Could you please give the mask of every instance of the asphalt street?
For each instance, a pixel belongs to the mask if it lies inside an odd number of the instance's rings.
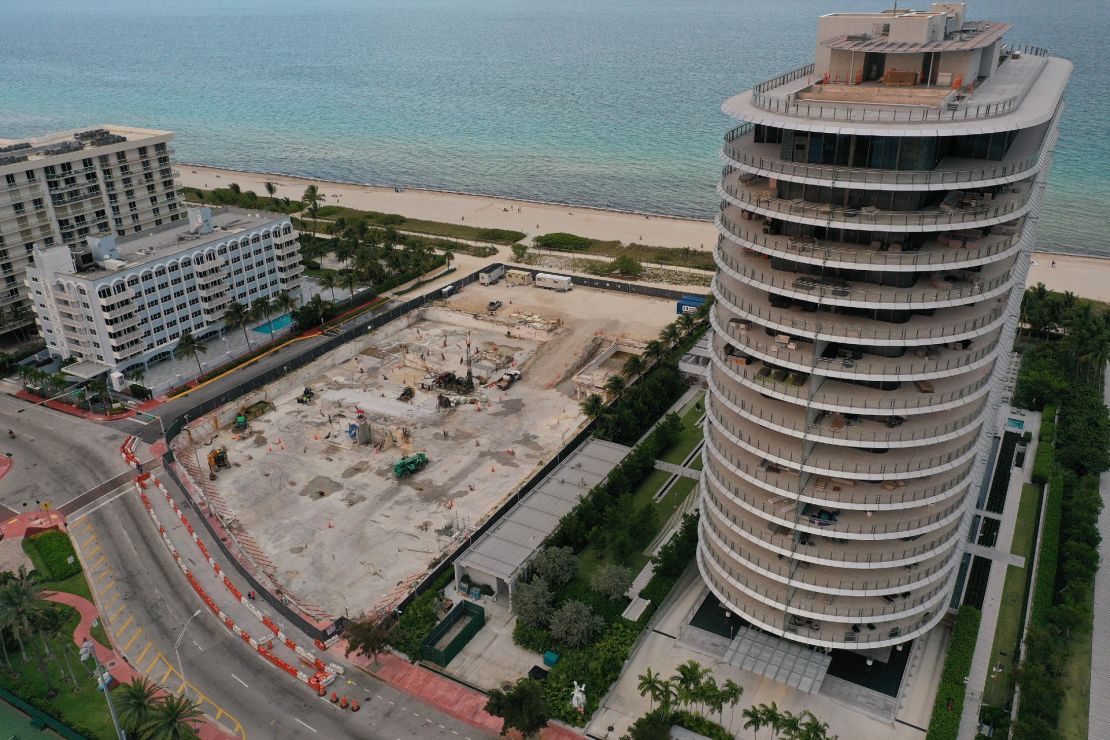
[[[130,470],[119,455],[119,448],[126,434],[107,425],[95,423],[41,406],[31,406],[28,402],[0,393],[0,454],[9,454],[12,460],[12,467],[0,481],[0,504],[18,514],[33,510],[47,503],[55,509],[104,482]],[[16,436],[14,440],[7,437],[7,429],[15,430]]]
[[[349,664],[327,657],[346,668],[346,675],[337,679],[336,689],[362,702],[361,712],[342,711],[268,663],[240,639],[232,635],[206,608],[189,623],[180,643],[180,665],[173,648],[190,616],[203,606],[159,538],[131,484],[109,494],[70,518],[70,531],[77,544],[112,639],[133,666],[173,691],[181,690],[183,668],[190,694],[214,720],[245,737],[286,738],[445,738],[477,740],[485,734],[395,690]],[[312,643],[289,629],[290,637]],[[181,495],[166,481],[175,497]]]

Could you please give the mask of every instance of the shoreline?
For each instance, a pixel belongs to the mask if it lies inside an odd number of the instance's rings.
[[[264,182],[271,181],[277,186],[276,196],[299,199],[307,185],[316,185],[325,193],[325,205],[341,205],[362,210],[398,213],[410,218],[520,231],[529,237],[552,232],[567,232],[590,238],[665,247],[687,247],[701,251],[711,251],[717,242],[717,232],[713,222],[689,218],[431,189],[405,188],[398,193],[393,187],[344,182],[273,173],[240,171],[181,163],[179,180],[183,186],[210,189],[236,182],[244,189],[265,196]],[[1110,302],[1110,256],[1034,251],[1026,286],[1042,282],[1051,290],[1072,292],[1084,298]]]

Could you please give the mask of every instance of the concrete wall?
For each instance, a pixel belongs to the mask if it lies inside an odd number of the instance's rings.
[[[952,74],[953,81],[960,75],[964,86],[974,81],[978,75],[982,50],[970,50],[941,53],[935,63],[938,72],[948,72]]]

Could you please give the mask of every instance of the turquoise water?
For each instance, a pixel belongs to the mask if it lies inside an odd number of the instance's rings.
[[[267,335],[281,330],[289,326],[292,322],[292,318],[291,314],[285,314],[253,328],[252,331]]]
[[[759,81],[812,60],[817,14],[838,10],[880,10],[889,0],[351,0],[96,0],[8,1],[0,25],[0,136],[34,135],[98,123],[127,123],[175,130],[180,161],[352,181],[459,190],[709,218],[715,209],[721,135],[733,124],[718,109],[723,100]],[[1011,40],[1045,46],[1077,62],[1041,233],[1043,246],[1064,251],[1103,252],[1106,168],[1110,162],[1110,63],[1104,50],[1110,34],[1110,8],[1104,0],[971,0],[969,16],[1012,21]]]

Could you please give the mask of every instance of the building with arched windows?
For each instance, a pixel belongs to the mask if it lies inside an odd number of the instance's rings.
[[[952,605],[1013,343],[1030,255],[1057,138],[1063,93],[1073,65],[1040,49],[1005,42],[1008,23],[966,20],[963,3],[934,3],[929,10],[826,14],[819,22],[815,62],[774,78],[728,100],[722,109],[741,123],[724,138],[709,369],[698,565],[706,583],[723,605],[762,631],[820,648],[883,648],[910,640],[933,628]]]
[[[27,269],[27,286],[38,324],[51,354],[88,363],[85,375],[120,372],[170,355],[184,331],[202,339],[222,332],[226,307],[232,300],[248,305],[261,298],[273,298],[286,292],[300,299],[303,269],[297,235],[288,216],[226,208],[220,209],[198,208],[187,210],[188,218],[155,230],[123,238],[108,236],[88,238],[92,261],[89,267],[79,268],[68,247],[34,248],[34,264]]]

